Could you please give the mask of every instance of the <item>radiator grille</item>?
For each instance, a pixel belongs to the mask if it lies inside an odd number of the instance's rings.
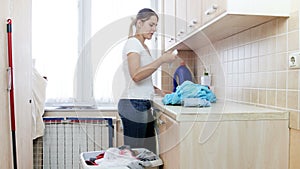
[[[34,147],[34,169],[79,169],[80,167],[80,160],[79,162],[81,152],[94,151],[102,150],[112,146],[113,142],[113,128],[112,119],[96,118],[44,118],[45,126],[45,132],[43,137],[36,140]],[[38,147],[42,145],[42,148]]]

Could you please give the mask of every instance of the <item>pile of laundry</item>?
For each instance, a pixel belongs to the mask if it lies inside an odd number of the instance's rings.
[[[208,86],[204,86],[199,84],[196,84],[190,81],[184,81],[182,84],[176,87],[176,91],[170,94],[166,94],[162,100],[163,104],[168,105],[168,104],[173,105],[183,105],[183,101],[186,100],[190,100],[185,98],[197,98],[200,100],[201,98],[201,101],[198,101],[199,105],[197,106],[202,107],[209,107],[210,105],[210,103],[216,102],[216,97],[214,93],[210,90]]]
[[[130,169],[143,169],[146,167],[151,167],[152,165],[151,161],[160,160],[160,159],[157,155],[152,152],[148,150],[143,148],[141,149],[131,149],[130,146],[120,146],[122,147],[114,148],[109,148],[105,151],[103,151],[94,157],[85,160],[86,164],[89,165],[101,166],[101,168],[124,167],[126,167]]]

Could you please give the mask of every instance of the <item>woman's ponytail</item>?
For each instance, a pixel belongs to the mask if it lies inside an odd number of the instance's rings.
[[[135,26],[136,22],[136,18],[133,18],[132,16],[131,21],[132,19],[129,29],[128,39],[129,38],[131,37],[134,36],[133,27]]]

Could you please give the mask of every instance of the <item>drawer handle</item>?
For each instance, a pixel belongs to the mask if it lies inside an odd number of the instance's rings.
[[[170,42],[174,41],[174,38],[170,38],[168,42]]]
[[[198,23],[197,20],[198,19],[193,19],[188,26],[191,28],[192,27],[196,24]]]
[[[205,10],[205,15],[210,15],[214,13],[215,13],[218,8],[218,5],[214,4],[206,11]]]
[[[184,34],[185,31],[184,30],[180,30],[177,34],[177,36],[182,36],[180,35]]]
[[[159,119],[157,120],[159,125],[163,125],[167,123],[166,122],[162,120]]]

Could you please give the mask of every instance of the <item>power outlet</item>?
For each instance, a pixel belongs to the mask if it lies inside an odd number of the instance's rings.
[[[289,64],[289,68],[294,69],[299,69],[300,67],[300,52],[298,52],[296,53],[290,54],[289,57],[289,62],[288,60]]]

